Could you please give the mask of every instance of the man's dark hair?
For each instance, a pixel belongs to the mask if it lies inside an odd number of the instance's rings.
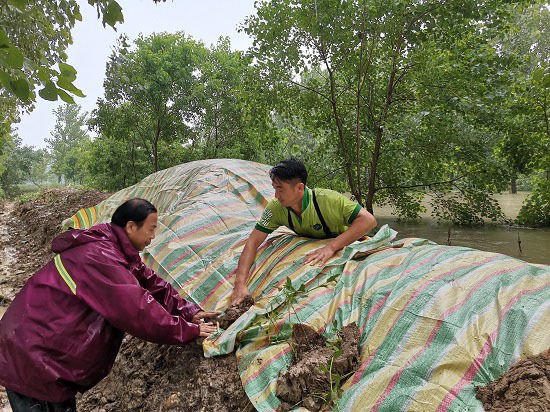
[[[308,174],[305,166],[302,161],[292,158],[280,162],[269,171],[270,178],[273,180],[276,178],[283,181],[290,181],[296,179],[300,180],[305,186],[307,180]]]
[[[148,216],[152,213],[156,213],[157,211],[154,205],[145,199],[137,198],[133,198],[126,201],[117,208],[113,214],[111,219],[111,223],[124,228],[128,221],[134,221],[140,228]]]

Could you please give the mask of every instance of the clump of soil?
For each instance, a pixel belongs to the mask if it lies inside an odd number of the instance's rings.
[[[545,411],[550,411],[550,360],[545,353],[529,358],[517,362],[505,373],[496,380],[485,387],[476,387],[476,396],[483,404],[484,409],[488,412]]]
[[[242,385],[238,372],[237,362],[234,355],[212,358],[204,358],[201,346],[192,341],[184,347],[152,344],[128,335],[122,346],[112,371],[105,379],[78,399],[78,410],[83,412],[118,411],[218,411],[223,412],[242,411],[251,406]]]
[[[242,302],[236,305],[231,305],[219,318],[219,327],[225,330],[232,324],[244,313],[252,306],[254,305],[254,301],[252,297],[248,294]]]
[[[281,372],[277,381],[276,395],[282,402],[277,409],[277,412],[286,412],[300,405],[312,411],[319,411],[333,401],[329,396],[331,389],[329,374],[321,369],[329,364],[332,358],[332,375],[349,376],[358,368],[359,364],[358,348],[360,336],[360,330],[354,322],[343,328],[339,335],[341,342],[338,346],[342,352],[339,356],[335,356],[336,347],[332,345],[327,345],[324,338],[306,325],[293,325],[292,343],[294,351],[292,366],[287,370]]]

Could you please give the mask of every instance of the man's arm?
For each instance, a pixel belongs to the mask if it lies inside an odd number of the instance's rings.
[[[116,253],[98,253],[97,249],[90,249],[79,255],[60,256],[62,261],[74,278],[76,285],[76,295],[92,309],[97,312],[115,327],[147,341],[166,344],[182,344],[199,336],[207,336],[217,328],[209,323],[194,323],[193,318],[188,321],[183,316],[171,314],[163,305],[154,298],[150,291],[142,287],[135,276],[128,270],[122,257],[118,257]],[[168,300],[176,298],[172,295]]]
[[[246,296],[250,294],[246,285],[246,281],[251,267],[254,261],[258,248],[266,238],[268,234],[256,229],[254,229],[248,239],[239,260],[237,268],[233,293],[231,297],[231,304],[239,304]]]
[[[360,238],[376,226],[377,222],[373,215],[363,208],[361,209],[349,228],[331,241],[329,244],[322,248],[314,251],[308,254],[304,262],[306,264],[323,266],[329,258],[333,256],[338,251]]]

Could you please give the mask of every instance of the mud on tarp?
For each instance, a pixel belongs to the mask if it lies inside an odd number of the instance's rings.
[[[236,346],[241,378],[247,394],[258,411],[274,411],[280,402],[274,394],[278,373],[290,365],[291,349],[286,341],[293,323],[305,323],[330,339],[344,326],[356,322],[361,331],[359,369],[344,385],[345,390],[337,406],[340,410],[407,410],[442,411],[483,410],[475,396],[474,386],[486,385],[502,374],[518,359],[548,351],[550,344],[546,320],[550,318],[550,266],[531,264],[502,255],[460,247],[441,246],[423,239],[407,239],[392,243],[395,232],[386,226],[369,241],[354,243],[340,252],[322,269],[303,265],[303,258],[309,252],[329,242],[296,237],[284,231],[275,231],[260,248],[247,285],[257,303],[232,325],[204,343],[205,355],[212,356],[229,352]],[[206,310],[220,310],[228,306],[238,258],[248,236],[273,192],[268,175],[269,166],[237,160],[209,160],[189,163],[155,173],[134,186],[123,190],[93,208],[83,210],[64,222],[66,226],[85,227],[109,219],[116,206],[126,199],[138,196],[150,200],[159,209],[159,226],[155,240],[144,253],[143,260],[180,291],[181,295],[199,304]],[[292,308],[285,308],[281,291],[288,277],[295,289],[303,288]],[[274,318],[273,311],[283,315]]]

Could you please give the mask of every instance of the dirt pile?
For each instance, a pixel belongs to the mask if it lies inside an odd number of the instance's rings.
[[[476,396],[483,403],[484,409],[488,412],[528,412],[532,411],[543,412],[550,412],[550,360],[546,353],[519,361],[513,365],[510,369],[499,378],[485,387],[476,387]]]
[[[313,412],[322,410],[325,406],[330,406],[340,395],[340,386],[359,366],[358,346],[361,332],[355,323],[343,328],[337,340],[327,344],[324,338],[306,325],[293,325],[292,343],[293,349],[293,362],[289,369],[281,372],[277,381],[277,387],[276,394],[282,402],[277,409],[278,412],[286,412],[297,406],[302,406]]]
[[[94,191],[84,191],[71,188],[56,188],[45,190],[35,199],[16,205],[15,214],[19,224],[12,228],[18,254],[26,259],[19,259],[20,265],[19,269],[30,275],[54,256],[50,249],[51,241],[62,231],[61,222],[76,213],[79,209],[93,206],[107,198],[111,194]]]
[[[233,323],[254,304],[253,298],[248,294],[242,302],[236,305],[231,305],[219,318],[219,328],[226,330]]]
[[[234,355],[207,359],[203,357],[202,346],[192,342],[184,347],[152,344],[133,337],[126,337],[111,373],[95,387],[78,399],[78,410],[82,412],[121,411],[214,411],[224,412],[253,410],[243,388],[238,372],[236,359]]]

